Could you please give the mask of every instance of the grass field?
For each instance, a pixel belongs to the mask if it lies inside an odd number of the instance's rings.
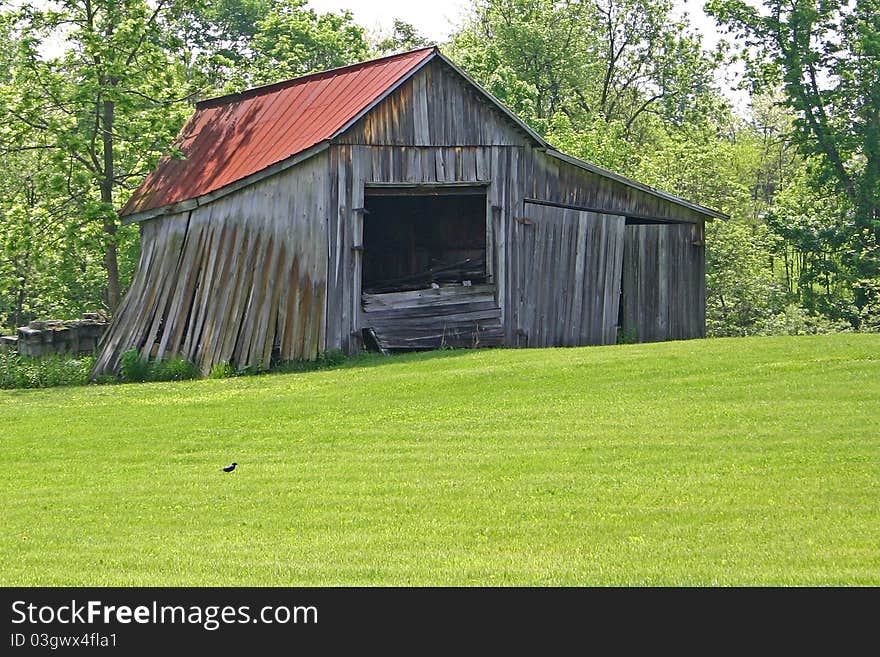
[[[332,371],[173,383],[0,391],[0,454],[3,530],[0,534],[0,584],[23,585],[880,585],[880,334],[733,339],[575,349],[444,352],[370,360]],[[233,460],[240,466],[229,475],[219,469]]]

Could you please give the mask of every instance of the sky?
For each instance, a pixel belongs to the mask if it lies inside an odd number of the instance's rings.
[[[424,0],[309,0],[308,6],[320,13],[347,9],[351,11],[357,23],[373,31],[389,31],[395,18],[408,22],[415,27],[417,32],[428,39],[439,43],[447,40],[449,35],[464,18],[471,3],[467,0],[435,0],[431,2]]]

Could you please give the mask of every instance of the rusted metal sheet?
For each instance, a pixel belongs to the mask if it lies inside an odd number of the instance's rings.
[[[267,168],[332,137],[432,54],[435,48],[426,48],[407,53],[331,70],[199,103],[194,114],[182,130],[175,145],[183,154],[182,158],[166,157],[138,188],[121,212],[123,217],[202,196]]]

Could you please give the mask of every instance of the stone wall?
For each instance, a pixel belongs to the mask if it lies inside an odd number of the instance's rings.
[[[9,350],[17,350],[20,355],[37,357],[49,354],[60,354],[65,353],[78,355],[91,353],[96,347],[107,326],[106,320],[97,314],[85,313],[83,319],[75,320],[58,320],[34,321],[23,327],[18,328],[18,336],[5,336],[0,339],[0,347]]]

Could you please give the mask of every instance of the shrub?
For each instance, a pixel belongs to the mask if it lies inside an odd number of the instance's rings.
[[[296,373],[312,371],[337,367],[344,364],[349,360],[345,353],[338,349],[328,351],[318,354],[317,358],[313,360],[295,360],[283,361],[276,363],[271,367],[271,371],[278,373]]]
[[[154,381],[173,381],[188,380],[198,378],[200,373],[197,367],[191,362],[185,359],[178,357],[172,357],[170,358],[153,362],[149,364],[149,380]]]
[[[637,330],[633,328],[625,329],[618,326],[616,344],[633,344],[638,342]]]
[[[167,381],[173,381],[193,379],[199,377],[199,372],[196,366],[188,360],[176,356],[157,361],[150,361],[142,357],[135,348],[122,353],[120,369],[120,378],[126,382]]]
[[[793,303],[788,305],[780,312],[759,321],[756,326],[755,335],[809,335],[839,333],[851,330],[851,325],[843,320],[835,321],[823,316],[810,313],[799,305]]]
[[[342,350],[334,349],[319,355],[317,360],[322,366],[329,367],[334,367],[343,364],[347,359],[346,355]]]
[[[137,349],[130,349],[122,354],[120,364],[120,378],[126,382],[143,382],[148,380],[150,371],[150,365],[148,360],[142,357]]]
[[[228,362],[224,361],[215,364],[211,369],[208,378],[215,379],[233,378],[238,374],[233,365]]]

